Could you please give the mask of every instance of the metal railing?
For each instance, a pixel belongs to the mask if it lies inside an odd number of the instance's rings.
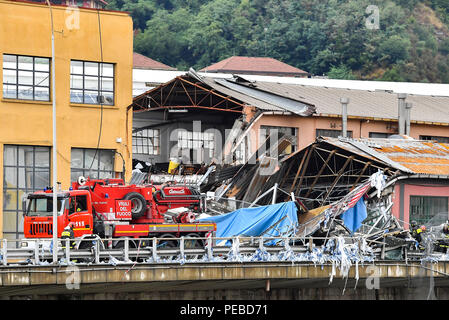
[[[206,238],[190,237],[181,237],[179,238],[131,238],[86,240],[74,239],[58,240],[58,264],[88,264],[155,263],[196,263],[225,262],[294,261],[286,259],[287,253],[297,261],[314,262],[311,253],[316,252],[322,255],[336,255],[333,251],[324,245],[315,245],[315,241],[334,241],[334,250],[337,243],[337,238],[301,237],[227,237],[223,238],[213,237]],[[45,265],[53,263],[52,239],[26,239],[12,240],[2,239],[0,253],[0,265],[6,266],[21,265]],[[386,249],[382,242],[372,243],[368,251],[364,252],[366,245],[361,238],[340,237],[346,246],[351,246],[351,258],[361,260],[369,256],[372,259],[381,261],[385,259],[385,253]],[[398,246],[393,250],[400,250],[401,260],[418,259],[425,257],[424,253],[411,250],[406,246]],[[16,243],[24,243],[28,246],[17,248]],[[340,251],[339,255],[346,253]],[[70,245],[75,241],[76,245]]]

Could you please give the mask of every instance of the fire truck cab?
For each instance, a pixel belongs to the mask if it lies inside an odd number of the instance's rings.
[[[84,190],[75,190],[67,192],[61,192],[57,194],[57,212],[58,238],[66,225],[72,222],[75,237],[81,237],[86,234],[92,234],[94,227],[94,218],[92,214],[93,210],[92,205],[91,196],[89,192]],[[28,196],[29,202],[24,213],[24,233],[27,238],[42,238],[51,237],[53,233],[53,193],[49,190],[47,191],[39,191]]]

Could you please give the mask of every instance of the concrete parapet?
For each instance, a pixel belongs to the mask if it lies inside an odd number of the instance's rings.
[[[423,265],[419,263],[387,262],[359,265],[358,269],[353,265],[346,276],[336,267],[332,282],[330,279],[333,268],[330,264],[324,265],[282,263],[261,262],[257,263],[195,264],[174,265],[153,265],[145,264],[109,266],[105,265],[89,265],[73,267],[32,266],[0,267],[0,297],[4,298],[19,295],[105,294],[105,287],[109,293],[133,294],[140,293],[152,297],[159,291],[159,299],[162,293],[177,292],[181,297],[194,296],[194,292],[210,291],[211,297],[220,296],[219,290],[231,290],[235,296],[237,291],[246,289],[251,290],[264,290],[273,290],[285,297],[290,295],[280,290],[308,290],[309,298],[318,294],[317,298],[322,298],[323,292],[319,288],[331,290],[338,289],[341,295],[342,288],[366,290],[366,282],[369,278],[378,277],[381,289],[410,287],[411,283],[426,283],[431,280],[440,291],[449,286],[448,266],[446,262]],[[69,290],[66,283],[72,283],[78,281],[77,290]],[[292,298],[303,295],[298,291],[294,292]],[[72,276],[77,272],[77,277]],[[326,291],[328,295],[332,291]],[[372,293],[366,295],[372,297]],[[406,295],[403,291],[401,295]]]

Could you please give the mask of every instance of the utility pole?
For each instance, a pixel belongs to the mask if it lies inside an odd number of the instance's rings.
[[[58,260],[58,243],[57,238],[58,234],[57,217],[57,194],[58,190],[57,185],[57,150],[56,127],[56,101],[55,78],[55,56],[54,33],[54,28],[53,21],[52,8],[49,0],[46,0],[50,10],[51,24],[51,34],[52,56],[52,69],[51,73],[52,77],[52,111],[53,133],[52,163],[52,175],[53,179],[52,183],[53,189],[53,264],[57,264]]]

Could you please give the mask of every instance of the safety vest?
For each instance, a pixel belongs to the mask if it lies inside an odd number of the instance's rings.
[[[61,234],[61,238],[71,238],[71,236],[72,236],[70,231],[66,230],[64,230]]]

